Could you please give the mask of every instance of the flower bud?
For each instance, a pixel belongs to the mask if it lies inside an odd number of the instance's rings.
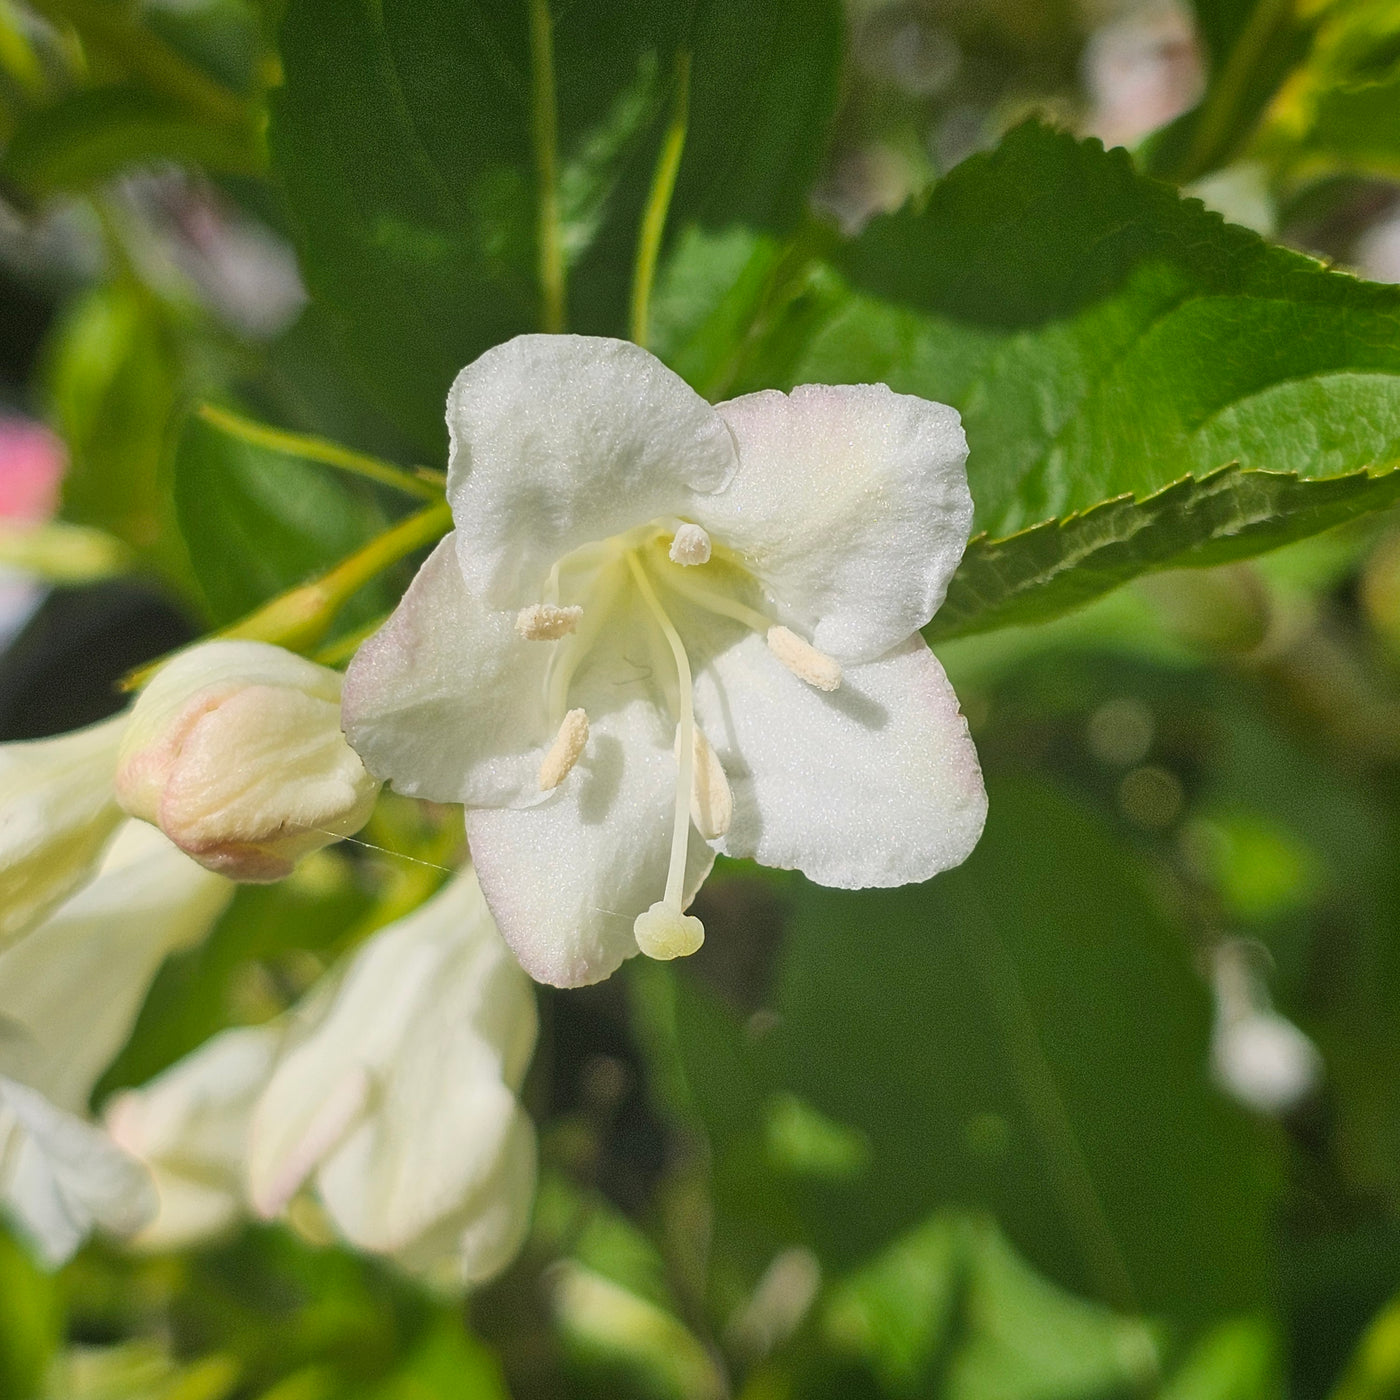
[[[87,878],[122,817],[113,788],[113,777],[125,716],[118,717],[56,738],[0,745],[0,948],[26,934]]]
[[[248,641],[214,641],[190,649],[163,666],[137,700],[121,743],[116,780],[117,799],[128,813],[156,824],[179,848],[210,869],[240,881],[269,882],[286,877],[301,857],[359,829],[369,817],[379,788],[340,732],[341,675],[270,644]]]

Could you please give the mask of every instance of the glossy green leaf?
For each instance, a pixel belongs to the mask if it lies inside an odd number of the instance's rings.
[[[5,153],[3,172],[38,196],[90,187],[132,166],[161,162],[191,165],[216,174],[255,174],[264,159],[254,128],[199,120],[179,105],[133,84],[78,91],[50,106],[33,110],[20,122]]]
[[[287,81],[274,104],[273,156],[300,227],[300,251],[313,295],[335,316],[369,387],[425,445],[440,448],[445,393],[457,370],[494,342],[543,326],[538,260],[537,88],[527,0],[493,0],[467,8],[440,0],[292,0],[280,36]],[[695,219],[791,220],[813,176],[834,101],[841,23],[838,5],[781,0],[673,5],[660,0],[559,5],[552,17],[561,246],[577,275],[576,329],[622,332],[640,219],[674,89],[676,55],[683,47],[692,53],[688,134],[672,207],[673,228]]]
[[[1129,496],[1108,500],[1080,514],[1047,521],[1005,538],[973,537],[950,587],[948,596],[926,632],[931,641],[1046,620],[1088,602],[1132,578],[1155,569],[1206,566],[1250,556],[1265,548],[1318,532],[1354,516],[1391,505],[1400,497],[1400,472],[1394,469],[1313,480],[1290,474],[1225,467],[1203,478],[1184,477],[1141,501]]]
[[[229,623],[279,593],[330,566],[377,534],[387,523],[382,509],[363,484],[331,469],[236,438],[198,416],[189,417],[181,434],[174,467],[174,495],[180,523],[203,594],[216,625]],[[361,622],[368,616],[362,603],[357,614]]]
[[[1335,481],[1400,460],[1400,288],[1365,283],[1259,239],[1134,171],[1127,155],[1028,124],[1014,130],[996,151],[969,159],[935,189],[925,207],[878,220],[841,256],[842,274],[813,263],[794,275],[734,373],[711,388],[721,394],[772,383],[876,381],[953,404],[962,412],[970,443],[969,474],[980,528],[997,541],[1048,519],[1084,518],[969,557],[966,599],[987,589],[989,566],[1007,577],[991,601],[1003,607],[1018,583],[1048,571],[1064,599],[1076,593],[1063,565],[1086,550],[1085,598],[1106,584],[1150,567],[1259,552],[1390,500],[1390,482]],[[1125,493],[1147,499],[1188,474],[1197,479],[1144,508],[1101,504]],[[1236,476],[1211,476],[1232,463]]]

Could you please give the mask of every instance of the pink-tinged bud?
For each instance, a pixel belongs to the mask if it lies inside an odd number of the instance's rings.
[[[359,829],[369,817],[380,787],[342,736],[340,714],[341,675],[275,646],[253,641],[214,641],[189,649],[162,667],[135,703],[122,741],[117,768],[117,798],[125,812],[155,824],[181,849],[208,868],[235,880],[266,883],[286,877],[301,857]]]

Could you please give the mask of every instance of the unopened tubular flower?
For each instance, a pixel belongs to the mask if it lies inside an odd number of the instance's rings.
[[[248,1213],[246,1181],[248,1130],[253,1107],[272,1074],[284,1030],[280,1022],[262,1026],[233,1028],[215,1036],[142,1087],[117,1094],[105,1107],[105,1122],[113,1142],[145,1165],[154,1179],[158,1210],[130,1243],[145,1249],[180,1249],[225,1232]]]
[[[95,878],[0,959],[0,1201],[50,1264],[62,1263],[92,1227],[124,1235],[142,1227],[156,1207],[147,1172],[85,1117],[94,1085],[129,1035],[152,979],[166,955],[202,939],[227,904],[234,887],[183,856],[158,832],[139,822],[127,822],[113,841]]]
[[[837,887],[891,886],[926,879],[966,858],[983,827],[986,800],[976,756],[947,678],[921,638],[965,546],[971,521],[964,436],[954,410],[870,384],[757,393],[712,407],[645,351],[625,342],[574,336],[524,336],[488,352],[458,375],[447,404],[452,446],[448,490],[457,528],[427,561],[387,626],[361,648],[346,677],[345,732],[372,772],[408,794],[467,805],[467,832],[484,890],[504,935],[532,976],[563,986],[598,981],[639,950],[662,959],[695,951],[704,930],[685,910],[718,851],[802,872]]]
[[[407,1269],[448,1285],[470,1284],[490,1276],[511,1259],[523,1237],[533,1196],[535,1165],[533,1129],[516,1098],[538,1031],[532,989],[495,930],[474,874],[467,871],[411,915],[379,931],[355,954],[338,983],[313,992],[308,1005],[289,1028],[286,1049],[254,1112],[250,1136],[249,1176],[253,1206],[264,1217],[276,1216],[304,1189],[310,1188],[339,1234],[357,1248],[389,1256]]]
[[[369,817],[379,786],[344,740],[340,726],[340,675],[278,647],[251,641],[214,641],[191,648],[163,666],[137,700],[122,737],[116,783],[119,801],[126,812],[157,825],[182,850],[212,870],[241,881],[266,882],[284,878],[301,857],[359,829]]]
[[[0,745],[0,948],[27,933],[89,876],[122,817],[113,789],[113,778],[125,716],[54,738]]]

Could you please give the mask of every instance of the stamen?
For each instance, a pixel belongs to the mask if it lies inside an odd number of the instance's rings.
[[[731,825],[733,812],[733,796],[723,768],[699,726],[694,727],[694,767],[690,801],[691,820],[705,840],[715,840],[727,833]],[[679,757],[680,737],[678,729],[676,741],[676,752]]]
[[[634,923],[634,932],[639,948],[645,955],[658,960],[669,960],[693,954],[702,945],[704,937],[703,923],[697,918],[683,913],[663,899],[638,916]]]
[[[579,606],[561,606],[551,603],[539,603],[522,608],[516,618],[516,630],[523,639],[532,641],[557,640],[575,631],[584,610]]]
[[[589,725],[586,712],[579,707],[567,713],[550,748],[542,761],[538,776],[540,791],[549,791],[557,787],[567,776],[583,753],[589,739]]]
[[[658,598],[635,550],[626,554],[627,563],[643,599],[666,638],[672,652],[678,680],[678,774],[669,867],[663,899],[635,919],[634,931],[643,952],[666,959],[693,952],[703,939],[703,926],[699,920],[683,913],[684,884],[690,822],[690,801],[695,763],[695,733],[691,671],[684,645],[675,627]]]
[[[730,618],[760,633],[765,633],[772,625],[772,619],[764,614],[712,589],[697,581],[690,574],[666,571],[663,576],[663,582],[682,596],[714,613]]]
[[[842,675],[839,663],[804,640],[785,626],[773,624],[770,618],[746,605],[697,583],[688,575],[668,572],[664,577],[666,583],[676,592],[710,611],[730,618],[764,635],[771,651],[793,674],[818,689],[829,692],[840,687]]]
[[[841,685],[842,675],[839,663],[798,636],[785,626],[775,625],[767,629],[766,638],[769,648],[785,667],[800,679],[817,689],[827,692],[835,691]]]
[[[337,1148],[368,1106],[372,1087],[371,1075],[364,1066],[355,1066],[341,1077],[313,1113],[301,1136],[265,1189],[255,1195],[252,1203],[256,1214],[265,1220],[277,1216],[326,1157]]]
[[[669,550],[669,558],[678,565],[689,566],[704,565],[711,558],[711,540],[706,531],[698,525],[691,523],[681,525],[676,531]]]

